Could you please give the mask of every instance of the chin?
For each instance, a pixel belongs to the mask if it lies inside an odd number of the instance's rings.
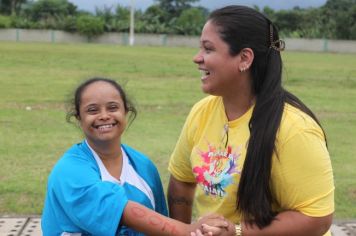
[[[204,86],[204,84],[201,88],[203,93],[211,95],[213,95],[217,96],[215,92],[211,88],[207,87]]]

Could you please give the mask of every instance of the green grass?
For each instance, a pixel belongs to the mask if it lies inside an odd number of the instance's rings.
[[[139,112],[138,117],[124,135],[124,142],[145,153],[152,158],[159,168],[165,187],[168,179],[167,164],[185,118],[193,104],[205,95],[200,91],[200,75],[191,59],[198,49],[186,48],[143,47],[128,47],[113,45],[12,43],[0,42],[0,210],[0,214],[41,214],[46,185],[47,177],[53,165],[69,146],[83,138],[80,130],[74,125],[65,122],[65,104],[74,88],[80,81],[93,76],[102,76],[114,78],[123,84],[129,95],[134,100]],[[312,108],[319,117],[327,133],[330,152],[334,170],[336,189],[336,218],[356,218],[356,186],[355,182],[356,172],[356,147],[355,143],[356,131],[356,56],[351,54],[304,53],[287,52],[283,53],[285,72],[285,87],[297,95]]]

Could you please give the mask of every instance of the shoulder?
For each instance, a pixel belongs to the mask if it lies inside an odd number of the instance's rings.
[[[59,161],[59,163],[72,163],[72,164],[80,162],[93,162],[95,161],[90,150],[84,140],[83,142],[75,144],[66,151],[63,155]]]
[[[209,95],[209,96],[206,97],[194,104],[189,114],[187,119],[190,120],[199,119],[200,117],[204,117],[209,116],[212,112],[218,110],[216,109],[222,106],[222,102],[221,97]]]
[[[304,112],[297,108],[289,104],[285,104],[282,118],[281,123],[279,130],[279,139],[283,139],[282,142],[287,142],[291,138],[298,134],[306,135],[309,134],[318,135],[321,139],[325,139],[324,134],[322,129],[317,123],[314,119]]]
[[[153,163],[150,159],[150,158],[146,156],[146,155],[139,151],[125,144],[122,144],[122,147],[128,156],[130,160],[134,162],[133,164],[135,165],[139,165],[139,166],[143,164],[155,167]]]
[[[96,171],[98,168],[95,160],[91,152],[88,148],[85,142],[74,144],[74,145],[67,150],[58,161],[55,165],[52,171],[51,175],[62,175],[60,176],[69,175],[73,175],[78,174],[87,169],[92,169]]]
[[[221,105],[221,97],[210,95],[202,99],[193,105],[192,112],[202,110],[210,109],[219,105],[220,103]]]

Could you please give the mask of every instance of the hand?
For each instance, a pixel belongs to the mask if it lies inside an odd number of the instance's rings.
[[[215,214],[211,214],[200,218],[199,219],[196,223],[193,224],[200,227],[196,228],[195,229],[195,230],[191,232],[191,236],[200,236],[205,235],[203,236],[222,235],[231,235],[225,233],[231,231],[227,228],[229,227],[229,222],[222,216]]]
[[[213,226],[206,224],[202,224],[202,228],[201,232],[196,231],[196,236],[200,236],[204,235],[205,236],[235,236],[236,234],[235,229],[235,225],[231,222],[225,219],[225,221],[227,224],[227,226],[225,227],[219,227]]]

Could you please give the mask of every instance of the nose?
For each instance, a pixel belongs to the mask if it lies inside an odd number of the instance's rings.
[[[106,120],[110,119],[110,117],[109,113],[106,109],[102,109],[100,113],[99,119],[102,120]]]
[[[203,57],[200,51],[193,57],[193,62],[197,64],[199,64],[203,63]]]

